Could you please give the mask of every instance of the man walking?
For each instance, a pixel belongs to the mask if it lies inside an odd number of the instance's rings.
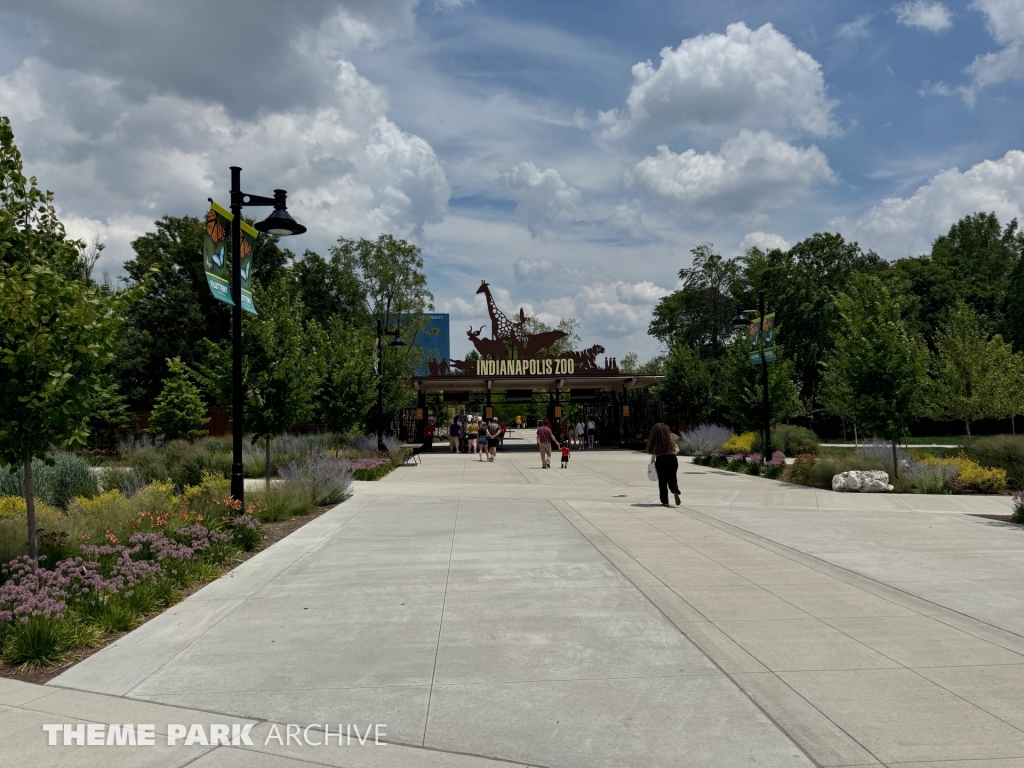
[[[542,463],[542,468],[550,468],[551,448],[553,439],[553,435],[547,421],[543,421],[537,431],[537,443],[539,447]]]
[[[453,419],[452,423],[449,428],[449,434],[450,452],[459,452],[459,444],[461,432],[461,425],[457,419]]]

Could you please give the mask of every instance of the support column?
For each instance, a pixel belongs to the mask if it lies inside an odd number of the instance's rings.
[[[426,404],[426,390],[419,389],[417,399],[417,406],[415,434],[413,438],[412,442],[418,442],[422,440],[424,435],[424,428],[427,422],[428,416]]]

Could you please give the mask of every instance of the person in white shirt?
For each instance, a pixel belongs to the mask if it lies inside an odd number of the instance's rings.
[[[581,420],[575,425],[575,442],[577,446],[584,447],[584,437],[586,429],[584,422]]]
[[[588,420],[587,425],[587,436],[589,448],[593,449],[594,445],[596,426],[594,420]]]

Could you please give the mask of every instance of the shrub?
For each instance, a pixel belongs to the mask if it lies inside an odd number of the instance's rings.
[[[942,460],[935,457],[927,457],[921,460],[911,460],[901,468],[901,478],[906,480],[924,494],[938,494],[950,492],[949,482],[959,474],[959,464],[954,460]]]
[[[985,468],[969,458],[961,457],[956,460],[959,467],[959,478],[967,489],[988,493],[993,493],[1000,490],[1006,485],[1007,477],[1006,471],[1001,468]]]
[[[681,435],[678,445],[682,455],[695,455],[699,453],[707,454],[714,450],[720,449],[732,435],[731,430],[718,424],[702,424]]]
[[[153,446],[145,446],[130,451],[123,454],[125,463],[131,468],[136,470],[145,483],[150,483],[156,481],[166,481],[170,478],[164,453]]]
[[[314,503],[310,490],[304,485],[291,481],[286,481],[271,486],[269,490],[261,490],[251,495],[258,501],[264,508],[256,515],[261,522],[272,522],[290,519],[295,516],[308,514],[312,510]]]
[[[734,435],[727,440],[720,448],[727,453],[734,452],[750,453],[753,449],[754,443],[758,435],[753,432],[747,432],[739,435]]]
[[[746,467],[746,463],[744,459],[730,457],[726,466],[727,471],[736,472],[740,472],[744,471]]]
[[[57,507],[64,507],[76,496],[92,496],[99,492],[99,484],[96,476],[87,460],[77,454],[66,451],[56,451],[50,456],[51,465],[39,459],[32,460],[33,487],[35,499]],[[2,467],[0,471],[0,496],[24,496],[24,468],[19,466],[13,474],[8,467]]]
[[[242,515],[238,515],[230,519],[229,528],[234,544],[246,553],[258,549],[264,538],[265,533],[257,516],[264,510],[261,505]]]
[[[768,463],[763,469],[762,473],[764,477],[771,479],[777,479],[781,477],[786,467],[785,463],[776,465]]]
[[[77,497],[74,501],[74,505],[85,514],[90,514],[94,512],[114,510],[120,512],[130,513],[134,511],[132,501],[121,494],[119,490],[114,489],[100,494],[92,498]]]
[[[169,478],[180,488],[192,485],[198,485],[202,482],[204,473],[212,472],[230,479],[231,463],[231,456],[222,452],[212,453],[201,446],[184,441],[173,441],[166,447],[165,458]]]
[[[100,487],[103,491],[118,490],[125,496],[133,496],[146,485],[146,481],[138,470],[133,467],[121,467],[104,467],[99,472]]]
[[[353,476],[353,472],[349,462],[322,455],[309,457],[301,464],[293,463],[282,469],[279,474],[282,478],[296,482],[307,487],[316,505],[336,504],[344,500],[348,494]]]
[[[797,456],[795,461],[791,468],[790,480],[795,483],[806,484],[810,484],[811,475],[811,471],[817,462],[815,456],[811,454],[801,454]]]
[[[1012,496],[1013,504],[1013,508],[1010,517],[1011,522],[1019,524],[1024,524],[1024,491],[1018,491]]]
[[[816,455],[819,449],[820,441],[816,434],[808,428],[792,425],[780,424],[774,426],[771,431],[772,449],[781,451],[788,456],[795,456],[803,453]],[[758,433],[753,444],[755,449],[762,450],[763,436]]]
[[[204,472],[199,484],[188,486],[183,489],[182,498],[188,507],[205,516],[212,516],[223,512],[222,500],[230,497],[230,480],[210,472]]]
[[[167,359],[169,374],[164,381],[163,389],[157,398],[152,411],[149,431],[153,434],[163,435],[166,439],[175,440],[182,438],[190,439],[207,434],[204,426],[209,420],[206,416],[206,407],[202,400],[198,387],[190,379],[188,369],[179,358]]]
[[[968,458],[983,466],[1005,469],[1008,485],[1014,489],[1024,489],[1024,436],[1001,435],[989,437],[975,438],[961,449]]]

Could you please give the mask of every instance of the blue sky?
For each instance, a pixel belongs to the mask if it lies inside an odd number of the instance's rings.
[[[421,245],[437,310],[451,312],[456,354],[464,351],[462,328],[487,321],[475,287],[486,278],[507,312],[522,307],[548,321],[577,316],[585,344],[601,343],[610,354],[652,356],[659,348],[645,333],[654,302],[673,288],[693,246],[708,241],[730,256],[752,245],[785,246],[821,230],[838,231],[890,259],[920,253],[957,218],[975,210],[994,210],[1005,220],[1024,211],[1021,80],[1024,76],[1024,0],[869,2],[499,2],[492,0],[309,0],[300,4],[133,0],[84,4],[75,0],[0,0],[0,113],[10,115],[29,170],[53,191],[72,235],[106,242],[102,267],[116,274],[132,240],[163,213],[200,214],[207,196],[224,199],[228,164],[242,164],[248,190],[290,189],[292,210],[310,229],[290,246],[324,251],[337,236],[371,236],[387,230]]]

